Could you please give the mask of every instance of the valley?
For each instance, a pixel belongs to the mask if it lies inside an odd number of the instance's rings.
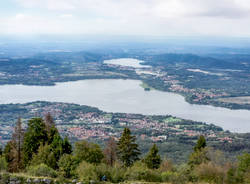
[[[245,100],[249,94],[250,90],[247,84],[249,79],[248,74],[249,65],[240,64],[236,67],[236,63],[203,56],[177,54],[155,55],[149,54],[145,52],[127,53],[116,52],[107,54],[86,52],[58,52],[37,54],[27,58],[2,58],[0,64],[1,76],[0,80],[1,108],[1,140],[3,144],[9,140],[14,123],[19,116],[25,121],[35,116],[42,116],[49,111],[53,114],[57,126],[63,136],[68,136],[72,142],[78,140],[85,139],[102,144],[110,136],[118,137],[122,128],[128,126],[134,131],[139,141],[143,144],[142,149],[144,153],[153,142],[158,143],[162,154],[167,152],[168,157],[178,163],[185,161],[199,135],[206,135],[209,145],[225,152],[232,158],[240,152],[249,150],[248,139],[250,110],[248,103],[241,103],[231,99],[237,98]],[[170,146],[172,149],[167,151],[163,148]],[[178,153],[178,157],[174,156]]]

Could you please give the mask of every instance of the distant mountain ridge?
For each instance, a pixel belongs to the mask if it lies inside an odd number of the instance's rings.
[[[183,54],[167,53],[169,54],[152,55],[154,56],[146,57],[144,58],[145,62],[144,64],[148,65],[157,66],[165,66],[169,64],[179,64],[184,63],[188,65],[186,66],[194,66],[204,68],[208,68],[206,67],[213,68],[220,68],[224,69],[226,68],[233,69],[237,69],[241,68],[241,65],[230,62],[225,61],[221,59],[217,59],[212,57],[205,57],[192,54]]]

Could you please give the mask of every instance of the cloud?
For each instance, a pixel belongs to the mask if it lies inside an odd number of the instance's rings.
[[[16,14],[15,19],[17,20],[21,20],[27,17],[26,16],[26,15],[22,13],[18,13],[20,14]]]
[[[68,11],[72,10],[77,11],[83,11],[95,14],[106,16],[113,16],[146,15],[165,17],[188,16],[216,16],[216,17],[220,16],[229,18],[236,17],[248,16],[250,8],[250,3],[245,0],[135,0],[137,1],[131,0],[16,0],[19,4],[27,8],[44,8],[48,10],[55,11]]]
[[[58,17],[63,18],[67,18],[65,19],[72,18],[73,18],[73,15],[71,14],[62,14]]]
[[[239,0],[219,0],[221,1],[215,0],[211,0],[207,1],[203,1],[201,4],[201,1],[193,3],[198,7],[196,7],[197,11],[194,14],[197,16],[216,17],[229,18],[239,18],[249,17],[250,13],[250,8],[249,3],[246,7],[245,4],[243,7],[243,1]]]
[[[153,9],[154,14],[163,17],[167,18],[172,17],[200,17],[200,18],[204,17],[219,18],[217,17],[226,18],[236,18],[249,17],[250,13],[250,4],[245,4],[245,1],[241,0],[187,0],[168,0],[164,1],[159,1],[155,5]]]
[[[73,0],[72,1],[66,0],[16,0],[17,3],[26,8],[37,8],[37,7],[41,8],[45,8],[49,10],[74,10],[76,8],[72,2]]]
[[[72,34],[79,33],[114,34],[169,35],[223,35],[227,34],[232,35],[250,35],[250,5],[249,0],[12,0],[16,1],[22,13],[18,12],[12,16],[6,17],[0,21],[0,32],[8,31],[13,32],[17,32],[48,33],[68,33]]]

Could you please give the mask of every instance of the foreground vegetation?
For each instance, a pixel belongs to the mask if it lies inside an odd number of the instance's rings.
[[[62,138],[59,133],[50,114],[47,114],[44,119],[40,118],[33,118],[29,120],[26,130],[23,129],[21,119],[18,118],[12,138],[6,145],[3,151],[1,151],[0,166],[1,172],[7,172],[1,175],[1,181],[13,175],[8,173],[23,173],[22,176],[46,177],[53,179],[49,182],[55,181],[63,183],[71,181],[91,182],[103,182],[105,181],[115,183],[129,181],[164,182],[175,183],[201,182],[214,183],[225,183],[229,184],[240,183],[250,183],[250,154],[246,153],[239,156],[237,161],[233,163],[227,161],[221,152],[213,150],[207,146],[206,141],[204,136],[200,136],[190,155],[187,163],[181,165],[175,166],[166,158],[161,158],[157,145],[153,144],[151,148],[146,155],[142,157],[139,146],[136,142],[136,137],[133,136],[129,128],[124,128],[123,132],[117,140],[112,137],[107,141],[104,150],[97,144],[82,140],[75,143],[73,149],[66,136]],[[22,180],[23,184],[28,180]],[[14,175],[21,176],[19,174]]]

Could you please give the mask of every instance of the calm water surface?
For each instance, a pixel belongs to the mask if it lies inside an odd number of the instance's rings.
[[[148,68],[152,66],[147,65],[142,65],[141,63],[145,62],[144,61],[136,59],[130,58],[121,58],[119,59],[104,60],[105,65],[106,64],[110,64],[114,65],[127,66],[135,68]]]
[[[0,86],[0,104],[17,103],[25,103],[40,100],[44,101],[73,103],[97,107],[102,110],[109,112],[139,113],[147,115],[151,114],[162,115],[167,115],[167,114],[183,118],[210,123],[213,123],[222,127],[226,130],[230,130],[236,132],[250,132],[250,111],[246,110],[232,110],[204,105],[192,105],[186,102],[183,97],[177,94],[159,91],[155,90],[147,91],[140,87],[141,81],[133,80],[105,80],[88,80],[72,82],[58,83],[54,86],[36,86],[14,85],[4,85]]]

